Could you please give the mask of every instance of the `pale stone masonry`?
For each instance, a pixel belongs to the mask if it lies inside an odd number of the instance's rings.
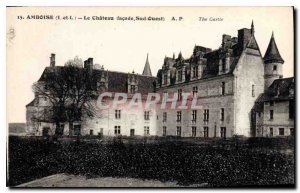
[[[274,34],[272,34],[268,48],[263,58],[255,38],[253,21],[250,29],[245,28],[238,30],[238,36],[234,37],[224,34],[222,38],[221,46],[215,50],[201,46],[195,45],[192,55],[185,59],[181,52],[177,56],[165,57],[162,67],[157,73],[156,77],[152,77],[148,54],[142,75],[134,73],[126,73],[109,71],[102,69],[95,69],[92,57],[84,62],[84,68],[88,68],[97,79],[96,85],[99,95],[104,92],[114,93],[126,93],[131,99],[136,92],[142,95],[144,105],[148,94],[155,92],[163,96],[168,95],[171,99],[174,93],[178,98],[179,105],[182,101],[182,97],[185,93],[189,93],[194,97],[187,100],[197,99],[197,109],[187,108],[188,109],[170,108],[162,109],[159,102],[156,108],[148,110],[142,109],[110,108],[99,112],[100,116],[84,119],[80,122],[74,123],[74,127],[70,130],[68,123],[61,123],[64,135],[95,135],[116,136],[120,135],[127,136],[165,136],[198,137],[204,138],[242,136],[246,137],[257,136],[281,136],[294,135],[294,117],[295,111],[294,106],[295,102],[294,95],[294,78],[283,78],[282,71],[284,61],[281,57],[275,41]],[[47,99],[36,94],[34,100],[26,106],[27,132],[30,135],[54,134],[55,124],[46,120],[38,122],[34,121],[33,117],[38,115],[47,104]],[[43,76],[50,70],[63,68],[63,66],[55,66],[55,55],[51,54],[50,66],[46,68],[38,82],[43,81]]]

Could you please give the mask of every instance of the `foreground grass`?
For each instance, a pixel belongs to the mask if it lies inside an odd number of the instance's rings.
[[[23,138],[9,137],[9,150],[8,185],[13,186],[46,176],[59,173],[65,173],[77,175],[84,175],[89,178],[98,177],[123,177],[147,179],[159,180],[163,182],[170,181],[175,181],[182,185],[200,184],[205,183],[212,187],[228,187],[261,185],[265,186],[282,185],[289,185],[294,184],[294,153],[285,153],[279,152],[287,148],[293,148],[288,145],[284,147],[261,147],[262,143],[248,141],[239,146],[227,145],[223,143],[220,145],[201,145],[192,142],[174,141],[158,141],[150,143],[137,142],[131,143],[113,142],[109,143],[85,142],[61,142],[57,143],[44,141],[37,139],[29,139]],[[270,141],[267,141],[266,145],[270,146]]]

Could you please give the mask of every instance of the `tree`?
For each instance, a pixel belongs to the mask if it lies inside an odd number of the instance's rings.
[[[55,135],[62,135],[63,131],[59,124],[62,122],[69,122],[70,130],[71,132],[75,121],[81,122],[83,117],[91,117],[98,116],[96,105],[94,104],[97,98],[97,83],[97,77],[93,75],[92,71],[88,69],[78,67],[78,63],[73,64],[69,63],[63,67],[46,68],[46,69],[39,81],[33,85],[33,90],[37,98],[47,98],[47,103],[43,107],[42,113],[38,116],[35,117],[36,121],[43,121],[54,122],[56,126]]]

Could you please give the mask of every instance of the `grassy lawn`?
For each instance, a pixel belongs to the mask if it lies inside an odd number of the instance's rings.
[[[8,186],[13,186],[53,174],[64,173],[76,175],[82,175],[88,178],[105,177],[124,177],[157,180],[164,182],[176,182],[180,185],[187,185],[207,183],[209,187],[265,186],[276,186],[280,185],[289,186],[293,186],[295,182],[294,164],[294,148],[290,140],[286,139],[268,139],[228,140],[229,141],[214,140],[204,143],[200,140],[153,140],[146,144],[144,140],[135,140],[132,142],[113,141],[104,143],[95,141],[82,141],[78,143],[71,141],[50,142],[35,138],[31,138],[9,137],[9,145],[8,157],[9,161],[8,172]]]

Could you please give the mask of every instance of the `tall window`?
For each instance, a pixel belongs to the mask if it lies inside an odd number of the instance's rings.
[[[163,112],[163,122],[166,122],[167,120],[167,112]]]
[[[114,131],[115,135],[120,135],[121,133],[121,127],[119,126],[115,126],[115,133]]]
[[[198,77],[198,66],[193,66],[192,71],[192,77],[194,78]]]
[[[208,127],[204,127],[204,138],[208,138],[209,136],[209,128]]]
[[[222,82],[221,89],[221,94],[224,95],[225,95],[225,82]]]
[[[144,114],[144,120],[149,120],[149,111],[145,111]]]
[[[197,85],[196,87],[195,85],[193,88],[193,97],[197,97],[198,89]]]
[[[166,136],[167,134],[167,127],[165,126],[163,126],[163,136]]]
[[[226,127],[221,127],[220,134],[221,134],[221,138],[226,138]]]
[[[220,114],[221,112],[220,116],[220,120],[223,121],[224,121],[224,116],[225,118],[224,112],[224,108],[221,108],[221,111]]]
[[[192,113],[192,121],[195,122],[196,122],[197,118],[197,110],[193,110]]]
[[[196,137],[196,126],[192,126],[192,137]]]
[[[136,85],[130,85],[130,93],[135,93],[136,91]]]
[[[181,126],[177,126],[176,134],[177,136],[181,136]]]
[[[252,85],[252,97],[255,97],[255,85]]]
[[[270,119],[273,119],[274,111],[272,110],[270,110]]]
[[[280,136],[284,136],[284,132],[285,134],[284,129],[285,128],[279,128],[279,134]]]
[[[115,110],[115,118],[117,119],[121,119],[121,110]]]
[[[273,128],[270,128],[270,137],[273,137]]]
[[[144,126],[144,135],[146,136],[150,135],[150,133],[149,126]]]
[[[178,89],[178,100],[181,101],[182,99],[182,89]]]
[[[182,70],[178,70],[177,72],[178,76],[178,81],[182,81]]]
[[[177,111],[177,122],[181,122],[182,112],[181,111]]]
[[[274,65],[273,67],[273,71],[276,71],[277,69],[277,65]]]
[[[290,135],[292,136],[296,135],[295,134],[294,128],[290,128]]]
[[[204,121],[209,121],[209,109],[204,109]]]

